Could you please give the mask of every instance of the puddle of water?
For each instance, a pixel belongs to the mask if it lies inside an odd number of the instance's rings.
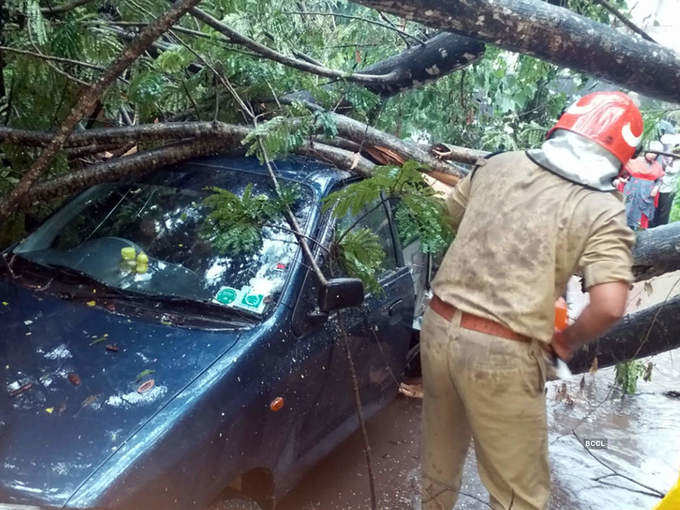
[[[581,376],[576,376],[567,383],[568,393],[573,401],[573,406],[555,397],[562,383],[551,383],[548,388],[548,418],[550,434],[550,453],[554,484],[552,510],[575,509],[581,510],[600,509],[637,510],[653,508],[660,499],[646,494],[652,489],[665,493],[677,480],[680,469],[680,402],[663,395],[665,391],[680,390],[680,349],[642,360],[654,363],[651,382],[639,381],[636,395],[622,397],[620,392],[612,387],[614,376],[614,368],[603,369],[594,375],[585,374],[585,385],[581,388]],[[574,429],[580,440],[606,441],[606,448],[597,448],[597,444],[590,450],[602,463],[592,457],[573,433]]]
[[[680,391],[680,349],[648,358],[655,364],[651,382],[639,381],[636,395],[623,397],[613,388],[614,368],[605,368],[592,375],[586,373],[584,388],[580,386],[581,374],[567,381],[567,393],[574,404],[555,398],[563,382],[549,383],[547,395],[550,451],[553,489],[550,510],[651,510],[660,499],[641,493],[649,490],[617,476],[595,479],[613,473],[588,454],[572,433],[573,428],[582,440],[607,440],[607,449],[590,449],[597,458],[623,475],[662,492],[668,491],[675,483],[680,472],[680,401],[662,395],[668,391]],[[380,510],[413,510],[420,481],[420,400],[399,398],[368,423]],[[370,507],[361,436],[357,433],[321,462],[277,508],[284,510],[353,510]],[[466,461],[461,492],[455,510],[480,510],[488,507],[479,501],[488,501],[488,495],[477,474],[474,451],[471,447]]]

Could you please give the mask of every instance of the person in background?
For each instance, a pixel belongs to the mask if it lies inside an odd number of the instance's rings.
[[[653,152],[647,152],[644,156],[633,159],[624,167],[624,171],[630,175],[624,187],[623,193],[626,197],[626,214],[628,226],[632,229],[647,229],[654,217],[659,198],[660,181],[664,174],[661,164],[656,160],[657,154]],[[649,149],[655,151],[663,151],[663,146],[659,141],[650,142]]]
[[[668,223],[679,180],[680,172],[680,158],[663,157],[667,160],[664,169],[665,174],[661,180],[658,202],[658,207],[656,214],[652,223],[652,227],[664,225]],[[680,156],[680,146],[676,146],[673,152]]]

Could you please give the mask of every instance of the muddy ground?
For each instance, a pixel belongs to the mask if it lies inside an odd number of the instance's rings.
[[[613,369],[604,369],[593,375],[586,375],[581,389],[581,375],[567,381],[567,397],[560,394],[561,383],[549,383],[547,392],[553,489],[551,510],[634,510],[651,509],[660,499],[645,493],[666,491],[676,482],[680,469],[680,401],[663,394],[669,391],[680,391],[680,351],[673,351],[650,359],[655,364],[651,382],[640,382],[636,395],[623,397],[613,386]],[[419,472],[421,400],[398,397],[393,403],[368,422],[368,430],[372,448],[379,508],[393,510],[411,509],[417,489]],[[319,464],[277,508],[281,510],[336,510],[370,508],[368,482],[361,437],[357,432]],[[455,510],[486,508],[487,495],[477,475],[472,451],[467,460],[462,490],[468,495],[461,495]],[[607,439],[607,449],[591,449],[597,461],[574,436],[573,431],[582,439]],[[615,472],[624,476],[611,476]]]

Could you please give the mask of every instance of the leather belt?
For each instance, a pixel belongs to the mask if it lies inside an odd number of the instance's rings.
[[[461,311],[462,312],[460,327],[503,338],[518,341],[530,343],[533,340],[529,337],[521,335],[502,325],[491,320]],[[438,296],[434,295],[429,304],[433,311],[448,321],[451,321],[457,309],[456,307],[441,300]]]

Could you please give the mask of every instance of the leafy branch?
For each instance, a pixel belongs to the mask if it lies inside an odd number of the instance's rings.
[[[389,201],[397,205],[394,216],[401,244],[407,244],[418,239],[422,251],[426,253],[441,253],[452,241],[453,235],[448,219],[444,202],[425,181],[421,172],[422,165],[415,161],[407,161],[401,166],[383,166],[374,168],[374,176],[351,184],[325,198],[324,210],[332,209],[336,218],[361,215],[343,232],[338,234],[335,242],[340,262],[347,273],[362,280],[369,290],[378,290],[377,273],[386,258],[377,235],[361,225],[361,220],[375,209],[372,205],[379,201]]]
[[[230,191],[217,187],[209,188],[213,193],[203,200],[203,204],[211,210],[204,221],[201,233],[202,237],[211,243],[215,251],[221,255],[246,254],[256,252],[262,246],[262,228],[273,221],[282,219],[286,210],[293,205],[300,196],[300,189],[296,186],[281,187],[281,194],[275,200],[264,194],[253,194],[253,184],[248,184],[241,197]]]

